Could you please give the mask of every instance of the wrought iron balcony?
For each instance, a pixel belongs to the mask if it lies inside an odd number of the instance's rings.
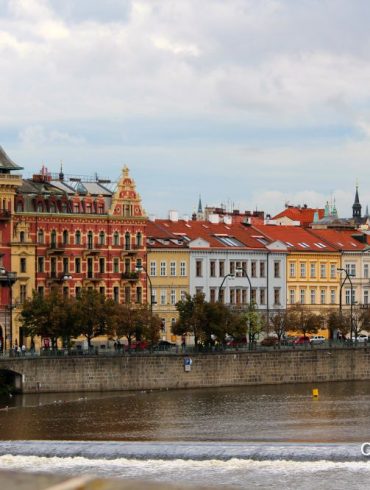
[[[123,272],[121,276],[123,280],[126,280],[135,282],[139,279],[139,275],[138,272]]]

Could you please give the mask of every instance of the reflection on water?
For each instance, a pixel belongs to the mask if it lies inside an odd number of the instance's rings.
[[[312,385],[303,384],[295,385],[244,387],[195,390],[96,394],[92,393],[33,395],[18,396],[2,401],[0,415],[0,439],[100,440],[177,441],[273,441],[337,442],[362,441],[370,432],[370,382],[338,382],[319,384],[320,396],[317,401],[311,397]]]

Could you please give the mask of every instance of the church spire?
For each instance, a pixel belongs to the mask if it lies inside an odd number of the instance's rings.
[[[198,209],[198,213],[203,213],[202,205],[201,196],[200,194],[199,196]]]
[[[360,203],[358,189],[358,184],[356,184],[356,190],[354,203],[352,207],[353,211],[353,218],[356,220],[360,220],[361,218],[361,211],[362,207]]]
[[[63,166],[63,162],[61,161],[60,165],[59,180],[62,181],[64,180]]]

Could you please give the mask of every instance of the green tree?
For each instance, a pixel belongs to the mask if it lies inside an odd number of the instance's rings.
[[[321,315],[314,313],[302,305],[298,304],[291,308],[288,312],[288,319],[289,330],[291,330],[300,333],[304,336],[317,333],[321,327],[324,319]]]
[[[206,302],[203,293],[198,293],[193,296],[187,294],[184,300],[182,300],[176,304],[176,308],[179,314],[179,318],[175,325],[172,328],[173,333],[180,336],[188,334],[193,335],[195,346],[197,347],[200,339],[205,336],[203,328],[206,321]]]
[[[279,346],[281,343],[281,341],[287,332],[289,328],[289,315],[287,310],[280,310],[273,314],[273,315],[270,319],[269,326],[272,331],[277,337]]]
[[[241,314],[243,320],[246,328],[250,348],[252,349],[256,342],[257,336],[263,331],[266,326],[266,323],[260,311],[259,311],[255,302],[251,302],[248,306],[246,311]]]
[[[329,332],[329,336],[332,340],[334,337],[336,332],[340,332],[342,339],[346,337],[350,331],[351,327],[351,322],[350,315],[348,311],[343,311],[331,310],[327,315],[326,321]]]

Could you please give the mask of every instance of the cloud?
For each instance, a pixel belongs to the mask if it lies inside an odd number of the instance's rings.
[[[63,145],[81,145],[85,142],[84,138],[71,135],[66,132],[55,130],[46,130],[43,126],[37,125],[27,127],[22,130],[19,135],[19,140],[23,146],[28,147],[38,148],[46,146]]]

